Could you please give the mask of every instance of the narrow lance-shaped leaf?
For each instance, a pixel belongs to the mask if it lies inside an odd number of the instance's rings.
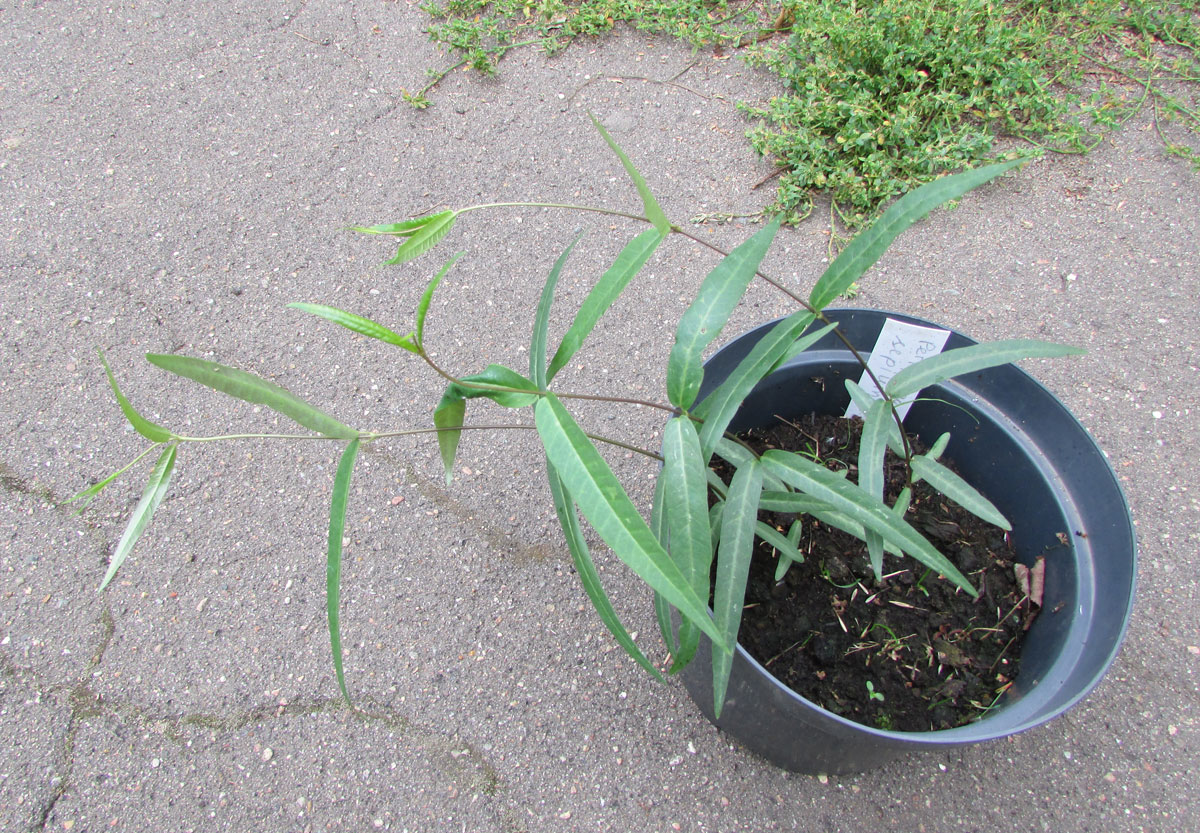
[[[955,349],[923,359],[896,374],[886,386],[889,396],[899,399],[916,394],[925,388],[960,375],[972,373],[1026,359],[1039,358],[1052,358],[1084,354],[1085,350],[1067,345],[1035,340],[1015,339],[978,344]]]
[[[424,348],[424,327],[428,311],[434,292],[443,278],[449,271],[463,252],[458,252],[448,261],[442,267],[426,287],[418,304],[416,319],[415,338],[418,345]]]
[[[863,491],[877,500],[883,500],[884,484],[884,474],[883,469],[887,446],[889,426],[893,426],[891,407],[884,399],[873,402],[869,410],[865,412],[858,457],[858,482]],[[877,581],[882,581],[884,545],[882,537],[875,530],[866,529],[865,537],[870,563]]]
[[[713,607],[715,622],[725,638],[726,647],[713,646],[712,655],[714,714],[719,718],[724,703],[743,609],[750,563],[753,555],[759,496],[762,490],[761,462],[757,461],[738,469],[732,479],[722,518],[722,530],[718,549]]]
[[[340,627],[340,585],[344,530],[350,483],[360,440],[354,439],[347,446],[342,455],[336,472],[332,491],[327,556],[326,599],[328,627],[333,661],[338,684],[347,705],[350,701],[344,678],[342,645]]]
[[[600,319],[647,261],[665,237],[656,229],[650,229],[639,235],[624,247],[611,267],[607,269],[585,299],[550,362],[547,371],[547,383],[565,366],[579,349]]]
[[[598,572],[592,559],[580,525],[574,502],[553,467],[548,462],[547,472],[555,509],[570,551],[579,579],[601,620],[628,655],[658,680],[662,681],[662,675],[635,643],[632,636],[624,626],[604,589]]]
[[[625,563],[654,591],[661,593],[684,617],[692,620],[720,647],[726,642],[708,616],[706,604],[691,588],[687,580],[657,540],[607,464],[554,394],[549,394],[535,404],[535,422],[549,460],[588,521],[615,554]]]
[[[367,234],[396,236],[401,237],[410,237],[433,220],[446,214],[454,212],[446,211],[438,214],[420,217],[396,223],[367,226],[350,226],[349,230]]]
[[[465,400],[460,397],[454,397],[446,394],[435,409],[433,416],[435,427],[439,429],[437,435],[440,456],[443,464],[446,487],[451,485],[453,478],[453,468],[457,450],[460,441],[466,406]]]
[[[351,439],[358,437],[357,431],[295,396],[284,388],[245,371],[208,361],[189,357],[163,354],[148,354],[147,359],[154,365],[246,402],[263,405],[322,435],[334,438]]]
[[[723,435],[747,396],[777,363],[781,356],[799,343],[802,349],[815,342],[832,327],[826,327],[816,332],[801,336],[815,318],[810,312],[798,311],[777,324],[759,340],[728,377],[696,407],[696,414],[705,420],[699,434],[705,462],[710,460]]]
[[[703,281],[695,299],[681,318],[676,331],[675,340],[668,361],[666,380],[668,399],[675,406],[685,410],[692,406],[700,389],[703,373],[700,360],[703,350],[719,334],[756,273],[782,221],[782,215],[777,215],[766,226],[725,256]]]
[[[538,388],[545,388],[549,381],[547,371],[547,341],[550,313],[558,280],[570,254],[581,238],[581,233],[567,247],[560,255],[551,269],[544,284],[536,312],[530,350],[530,378]]]
[[[911,191],[896,202],[871,226],[859,234],[841,253],[827,269],[810,293],[810,304],[816,309],[823,309],[841,295],[873,265],[898,235],[935,208],[962,195],[1021,164],[1024,160],[1014,161],[992,165],[941,178]]]
[[[171,432],[142,416],[132,405],[119,389],[117,382],[106,360],[103,350],[97,348],[101,362],[105,371],[112,390],[125,417],[139,434],[153,442],[158,443],[167,442],[173,438]]]
[[[458,213],[451,209],[428,217],[426,222],[415,228],[399,233],[408,238],[399,246],[395,256],[384,262],[384,265],[398,265],[412,260],[422,255],[434,247],[451,230]]]
[[[701,456],[699,437],[691,420],[682,416],[668,421],[664,431],[663,448],[664,464],[659,478],[666,481],[665,503],[670,556],[686,577],[698,597],[706,598],[709,591],[712,554],[708,510],[706,466]],[[699,644],[699,632],[690,621],[685,620],[680,626],[679,649],[674,658],[673,671],[680,669],[692,661]]]
[[[803,561],[803,554],[799,553],[798,547],[803,528],[801,520],[797,519],[792,524],[785,539],[792,545],[795,551],[794,555],[780,551],[779,558],[774,578],[776,582],[782,581],[791,564]]]
[[[856,382],[850,379],[845,379],[845,386],[850,394],[852,400],[857,406],[860,412],[864,414],[869,413],[874,404],[880,400],[874,397]],[[905,456],[904,444],[894,418],[889,414],[886,419],[887,431],[887,446],[900,457]]]
[[[82,513],[90,503],[92,499],[123,474],[139,462],[146,456],[161,445],[160,443],[148,447],[141,452],[128,464],[113,472],[103,479],[63,501],[63,506],[78,501],[82,501],[81,505],[77,508],[73,514],[77,515]]]
[[[131,516],[122,536],[112,554],[107,571],[98,589],[102,591],[111,581],[143,533],[153,514],[165,497],[175,463],[177,445],[171,442],[164,450],[155,464],[143,493]]]
[[[653,535],[665,547],[667,543],[666,518],[666,483],[664,478],[660,476],[656,480],[649,525]],[[670,605],[662,595],[656,592],[654,596],[654,607],[657,621],[663,641],[672,655],[678,654],[678,644],[672,622]]]
[[[986,498],[962,478],[951,470],[927,456],[919,455],[912,459],[911,464],[914,475],[926,481],[938,491],[980,519],[1006,530],[1011,530],[1011,525],[1002,513]]]
[[[420,353],[412,339],[412,334],[402,336],[383,325],[364,317],[330,306],[301,302],[288,303],[288,307],[309,313],[333,322],[356,333],[400,347],[408,352]]]
[[[804,558],[797,548],[796,543],[788,536],[766,523],[759,521],[756,525],[755,532],[756,536],[776,550],[777,555],[785,570],[787,565],[793,562],[803,562]],[[795,522],[792,526],[796,528]]]
[[[886,542],[931,568],[974,596],[979,594],[956,567],[911,526],[893,514],[885,504],[868,496],[860,488],[822,466],[798,455],[778,450],[772,450],[765,453],[761,459],[766,467],[794,487],[829,505],[835,510],[861,523],[865,529],[878,532]]]
[[[628,157],[615,142],[599,120],[593,115],[589,113],[591,120],[606,142],[618,157],[626,171],[633,181],[642,200],[646,217],[660,234],[665,237],[671,230],[671,225],[649,188],[645,180],[633,165]]]

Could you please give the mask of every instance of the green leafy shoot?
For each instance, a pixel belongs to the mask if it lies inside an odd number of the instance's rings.
[[[549,381],[547,371],[547,343],[550,315],[556,287],[562,271],[572,251],[582,237],[581,232],[559,256],[547,276],[536,311],[530,350],[530,378],[539,389],[545,388]]]
[[[614,263],[602,276],[585,299],[549,364],[547,371],[547,384],[565,366],[579,349],[600,319],[649,259],[664,238],[663,234],[656,229],[650,229],[640,234],[624,247]]]
[[[670,233],[672,227],[658,203],[651,192],[645,180],[633,165],[628,157],[615,142],[599,120],[593,115],[589,113],[589,117],[608,145],[618,157],[630,177],[633,181],[642,200],[646,217],[662,237]]]
[[[282,387],[247,372],[206,360],[167,354],[147,354],[147,359],[156,366],[248,403],[263,405],[293,420],[304,427],[331,438],[352,439],[359,437],[359,432],[300,399]]]
[[[853,240],[830,265],[811,291],[809,302],[814,309],[822,309],[849,290],[882,255],[897,236],[938,206],[960,197],[969,191],[1021,164],[1025,160],[1014,160],[944,177],[926,184],[907,194],[897,201],[877,220]]]
[[[676,330],[675,341],[668,359],[666,385],[669,402],[684,411],[692,406],[700,389],[703,376],[701,361],[702,352],[719,334],[756,273],[782,221],[782,216],[776,216],[760,230],[725,256],[703,281],[695,299],[681,318]]]
[[[715,623],[725,637],[726,648],[713,645],[712,656],[714,712],[719,718],[725,700],[745,599],[745,593],[757,526],[758,499],[762,489],[761,463],[756,461],[734,472],[722,517],[722,529],[718,548],[713,607]]]
[[[447,487],[451,484],[453,477],[453,467],[466,410],[465,399],[487,398],[504,407],[519,408],[533,404],[538,398],[539,388],[533,382],[507,367],[493,364],[480,373],[470,375],[448,385],[434,412],[434,424],[438,431],[439,449],[443,464]]]
[[[142,416],[132,405],[119,389],[117,382],[106,360],[103,350],[97,348],[100,359],[115,397],[126,418],[139,434],[154,443],[163,443],[173,439],[172,433]]]
[[[333,661],[338,684],[347,705],[351,704],[344,677],[343,658],[340,624],[340,588],[345,522],[350,484],[360,440],[354,439],[348,444],[341,457],[335,476],[331,498],[330,519],[327,552],[326,600],[328,627]]]
[[[398,265],[420,257],[439,243],[451,229],[456,219],[458,212],[450,209],[436,214],[410,221],[413,225],[406,228],[398,234],[406,238],[400,245],[395,256],[382,265]],[[370,231],[370,227],[355,229],[369,233],[397,234],[397,232],[380,232]]]
[[[425,289],[418,303],[416,318],[415,336],[417,345],[424,350],[424,332],[425,322],[433,295],[441,281],[461,256],[462,252],[458,252],[448,261],[444,264]]]
[[[623,649],[642,667],[659,681],[663,680],[662,675],[636,644],[632,636],[624,626],[604,589],[584,536],[574,502],[555,471],[548,463],[548,479],[557,515],[572,556],[573,562],[584,590],[603,623]]]
[[[978,596],[978,592],[946,557],[932,546],[922,535],[901,519],[897,518],[883,502],[872,498],[856,485],[822,466],[799,455],[772,449],[761,458],[768,470],[780,477],[791,486],[827,504],[834,510],[860,522],[865,530],[878,532],[884,541],[936,571],[973,596]]]
[[[361,335],[400,347],[410,353],[420,353],[413,339],[413,334],[402,336],[383,325],[358,315],[330,306],[300,302],[288,304],[288,307],[306,312],[333,322]]]
[[[112,580],[143,533],[151,518],[165,496],[175,464],[177,443],[169,443],[155,464],[143,493],[130,518],[122,536],[112,554],[107,571],[97,591],[103,591]]]
[[[1063,357],[1084,354],[1084,350],[1070,346],[1035,340],[1016,339],[979,344],[955,349],[923,359],[897,373],[885,386],[889,396],[899,399],[918,394],[924,388],[958,376],[1026,359]]]

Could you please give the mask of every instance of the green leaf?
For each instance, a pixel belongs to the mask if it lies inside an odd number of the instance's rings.
[[[721,331],[754,276],[782,221],[782,215],[778,215],[763,228],[728,254],[704,280],[695,299],[679,322],[668,362],[666,384],[669,402],[685,411],[692,406],[699,391],[703,377],[701,353]]]
[[[789,562],[804,562],[804,557],[797,548],[796,543],[777,529],[766,523],[760,521],[756,524],[755,535],[775,549],[780,559]],[[796,522],[791,526],[796,529]]]
[[[850,379],[846,379],[844,384],[858,410],[863,414],[868,414],[876,402],[882,401],[880,398],[873,396],[856,382]],[[894,417],[889,416],[886,421],[887,427],[887,445],[899,456],[905,456],[904,443]]]
[[[547,356],[547,341],[550,313],[556,286],[563,268],[571,252],[582,237],[582,232],[567,247],[558,258],[549,273],[545,282],[536,312],[530,351],[530,377],[539,389],[545,388],[549,381],[546,368]]]
[[[410,237],[418,231],[436,219],[454,213],[451,211],[445,211],[438,214],[420,217],[397,223],[368,226],[353,226],[348,229],[367,234],[399,236],[400,237]]]
[[[582,345],[599,320],[648,260],[665,236],[656,229],[651,229],[639,235],[624,247],[611,267],[607,269],[585,299],[550,362],[547,372],[547,383],[566,365]]]
[[[453,479],[453,467],[460,438],[466,407],[464,398],[452,396],[447,392],[435,409],[433,417],[435,427],[440,429],[437,434],[440,455],[443,463],[446,487],[450,486]]]
[[[724,433],[749,394],[776,365],[783,354],[799,343],[802,350],[814,343],[834,325],[826,327],[817,332],[800,337],[815,318],[806,311],[798,311],[777,324],[760,339],[726,379],[696,407],[696,412],[704,421],[700,434],[701,444],[705,461],[710,460]]]
[[[760,498],[759,509],[767,511],[811,516],[821,522],[829,525],[865,542],[866,532],[861,522],[835,510],[827,504],[808,495],[789,491],[783,492],[771,490],[765,490]],[[885,541],[883,551],[896,555],[901,554],[901,550]]]
[[[890,427],[895,428],[889,403],[881,399],[873,402],[869,410],[865,412],[858,457],[858,486],[871,497],[882,501],[884,490],[884,474],[883,469]],[[864,534],[871,566],[877,580],[882,582],[884,545],[880,533],[867,529]]]
[[[882,501],[873,499],[854,484],[826,468],[798,455],[778,450],[770,450],[763,455],[762,460],[767,469],[783,479],[793,487],[827,504],[836,511],[862,524],[865,530],[878,532],[886,542],[941,574],[964,590],[977,597],[978,593],[952,563],[906,522],[896,517]]]
[[[753,555],[759,496],[762,490],[762,471],[760,462],[756,461],[749,466],[739,468],[733,476],[722,516],[722,530],[718,550],[713,604],[714,620],[723,634],[726,647],[713,646],[712,655],[714,714],[719,717],[724,703],[745,599],[745,593],[751,559]]]
[[[1025,159],[992,165],[941,178],[911,191],[895,203],[869,228],[862,232],[848,245],[828,268],[813,288],[809,301],[813,308],[820,310],[845,293],[879,258],[898,235],[937,207],[958,197],[1023,163]]]
[[[930,460],[938,460],[942,455],[948,446],[951,437],[949,432],[945,432],[933,443],[926,455]]]
[[[887,393],[894,398],[901,399],[919,393],[922,389],[954,377],[1026,359],[1039,358],[1051,358],[1084,354],[1083,350],[1071,346],[1035,340],[1015,339],[980,344],[954,349],[926,358],[897,373],[886,386]]]
[[[332,655],[338,685],[347,704],[351,703],[344,680],[343,659],[340,625],[340,584],[344,530],[350,483],[360,440],[354,439],[347,446],[342,455],[336,472],[332,491],[327,554],[326,599],[328,625]]]
[[[412,260],[422,255],[431,249],[447,235],[455,221],[458,213],[452,209],[424,218],[425,222],[418,226],[414,226],[399,233],[407,238],[399,247],[395,256],[382,265],[398,265]]]
[[[552,465],[547,463],[547,474],[556,512],[570,551],[579,579],[601,620],[627,654],[659,681],[663,681],[662,675],[636,644],[628,631],[623,625],[604,588],[583,534],[574,502]]]
[[[948,498],[980,519],[1006,530],[1011,530],[1011,525],[1001,512],[988,500],[972,486],[951,470],[927,456],[920,455],[913,457],[911,464],[914,475],[924,480]]]
[[[143,493],[128,522],[122,536],[112,554],[107,571],[98,589],[102,592],[113,578],[141,536],[155,511],[165,496],[176,459],[177,444],[171,443],[164,450],[156,462]]]
[[[159,443],[166,442],[172,439],[173,435],[168,430],[145,418],[137,411],[122,393],[101,349],[97,348],[100,359],[115,397],[126,418],[138,433],[152,442]]]
[[[424,325],[433,294],[443,278],[463,253],[459,251],[448,261],[442,267],[426,287],[418,304],[416,319],[416,328],[415,333],[416,343],[423,348],[424,344]]]
[[[665,547],[667,543],[666,518],[665,519],[666,481],[661,475],[656,480],[649,525],[656,540]],[[678,641],[675,636],[672,621],[670,605],[662,595],[656,592],[654,596],[654,607],[657,621],[663,641],[673,656],[678,653]]]
[[[589,113],[591,120],[606,142],[618,157],[635,185],[643,203],[645,215],[661,236],[665,237],[671,230],[671,225],[643,178],[627,156],[615,142],[601,123],[595,116]]]
[[[798,519],[791,524],[786,539],[796,551],[795,555],[802,556],[797,558],[780,551],[774,578],[776,582],[782,581],[792,563],[803,561],[803,556],[797,551],[802,531],[802,522]]]
[[[412,340],[412,335],[402,336],[383,325],[361,316],[330,306],[301,302],[288,303],[288,307],[306,312],[328,320],[359,334],[397,346],[413,353],[421,352]]]
[[[539,397],[539,388],[533,381],[502,365],[490,364],[482,372],[462,377],[458,383],[452,383],[447,387],[446,395],[464,399],[487,398],[506,408],[519,408],[533,404]]]
[[[443,463],[447,487],[452,483],[453,467],[466,409],[465,399],[487,398],[504,407],[519,408],[532,404],[538,399],[538,388],[533,382],[507,367],[493,364],[480,373],[467,376],[454,383],[449,384],[434,412],[434,424],[438,431],[439,452]]]
[[[664,432],[663,447],[664,465],[659,477],[666,482],[665,511],[671,559],[678,565],[698,597],[708,598],[712,555],[706,475],[707,468],[701,456],[699,438],[694,424],[684,416],[668,420]],[[686,620],[680,628],[680,646],[674,657],[672,672],[684,667],[694,656],[699,644],[699,631]]]
[[[358,437],[357,431],[300,399],[285,389],[250,373],[209,361],[188,357],[163,354],[148,354],[147,359],[154,365],[251,404],[261,404],[293,420],[302,426],[328,437],[350,439]]]
[[[63,501],[61,505],[67,505],[79,501],[84,501],[72,514],[79,515],[84,511],[94,497],[123,474],[139,462],[152,451],[162,444],[157,443],[148,447],[137,455],[130,463],[115,471],[102,480],[92,485]]]
[[[605,461],[554,394],[549,394],[535,404],[535,422],[549,460],[588,521],[619,559],[629,566],[652,590],[660,593],[687,619],[691,619],[719,646],[724,646],[724,639],[707,614],[707,606],[691,588],[688,581],[660,544]]]
[[[758,458],[749,448],[740,443],[723,436],[716,443],[715,454],[728,462],[735,469],[749,464]],[[764,473],[764,482],[767,488],[783,491],[786,487],[781,480],[768,473]],[[717,480],[720,485],[717,489],[720,494],[725,494],[727,485]],[[718,476],[714,472],[710,478],[710,482]],[[703,444],[703,428],[701,434]]]

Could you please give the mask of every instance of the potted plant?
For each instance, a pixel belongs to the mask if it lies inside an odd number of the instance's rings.
[[[434,293],[457,259],[452,257],[427,284],[407,334],[334,306],[304,302],[290,305],[408,353],[448,381],[430,426],[389,432],[355,428],[258,376],[208,360],[152,353],[146,358],[162,369],[287,416],[316,435],[346,443],[332,486],[327,559],[327,611],[333,663],[341,692],[350,701],[342,666],[339,615],[341,550],[349,486],[360,447],[402,433],[435,432],[448,482],[469,400],[484,397],[506,408],[530,409],[545,453],[554,506],[581,582],[604,624],[629,655],[657,679],[663,676],[620,621],[601,583],[581,526],[584,519],[617,556],[653,590],[661,633],[671,654],[670,673],[690,667],[689,688],[709,717],[736,732],[762,708],[753,704],[738,635],[756,538],[770,543],[780,568],[805,560],[792,529],[784,534],[759,520],[759,509],[774,506],[859,538],[869,563],[862,586],[886,584],[885,564],[913,563],[974,599],[981,589],[906,519],[913,488],[922,479],[955,504],[1005,529],[1016,505],[981,481],[974,487],[938,460],[952,439],[939,436],[950,420],[937,417],[913,430],[900,417],[906,401],[926,389],[971,417],[954,425],[953,436],[993,422],[1019,434],[1021,417],[1000,416],[958,394],[957,386],[1003,387],[1022,377],[1011,361],[1076,354],[1074,348],[1023,339],[976,345],[955,335],[949,351],[923,359],[889,378],[871,368],[861,316],[830,312],[827,308],[867,271],[899,233],[933,209],[1016,167],[1012,161],[944,178],[902,197],[841,253],[805,298],[760,272],[759,266],[781,224],[777,217],[720,260],[679,322],[665,374],[665,401],[640,401],[665,413],[662,448],[648,450],[626,440],[586,433],[567,407],[574,395],[556,390],[554,380],[662,241],[673,235],[698,239],[669,221],[630,161],[597,121],[595,126],[626,168],[643,202],[643,216],[587,206],[557,206],[643,220],[650,227],[627,243],[614,263],[595,283],[554,352],[548,349],[549,322],[557,282],[575,242],[560,255],[545,282],[533,321],[527,373],[493,363],[464,377],[438,365],[425,343],[425,322]],[[761,425],[762,402],[774,413],[819,407],[790,395],[785,410],[778,400],[815,361],[839,376],[835,397],[854,401],[864,414],[853,479],[800,454],[775,448],[758,454],[736,437],[737,429]],[[180,447],[192,440],[145,419],[126,398],[104,363],[114,395],[133,428],[152,443],[135,461],[75,496],[87,501],[143,457],[158,452],[149,481],[111,557],[101,588],[112,580],[166,494]],[[795,300],[798,311],[740,338],[704,366],[701,360],[756,275]],[[436,247],[463,212],[503,206],[479,205],[355,230],[400,241],[390,265],[408,262]],[[1109,664],[1120,640],[1132,597],[1132,539],[1123,550],[1113,591],[1104,597],[1119,609],[1083,684],[1049,697],[1057,709],[1081,697]],[[661,462],[652,509],[645,519],[604,459],[600,448],[615,444]],[[1029,639],[1055,656],[1036,663],[1039,696],[1060,684],[1061,656],[1080,653],[1075,624],[1068,640],[1038,636],[1054,628],[1037,623]],[[771,742],[749,745],[787,767],[833,771],[843,767],[822,760],[812,767],[794,755],[772,755],[772,747],[794,746],[770,726],[755,729]],[[905,473],[902,493],[885,498],[881,473],[889,447]],[[1074,605],[1094,604],[1098,589],[1065,582],[1056,590]],[[1048,698],[1013,697],[996,714],[1023,714],[1023,704]],[[1020,476],[1066,477],[1035,462],[1019,469]],[[966,453],[966,473],[984,479],[992,473]],[[1044,708],[1012,730],[1049,719]],[[871,730],[891,750],[898,734]],[[630,399],[587,393],[618,408]],[[1083,564],[1092,552],[1078,544],[1070,548]],[[1080,515],[1068,514],[1049,523],[1069,527]],[[937,430],[925,451],[913,441]],[[1019,556],[1032,566],[1038,554],[1030,549]],[[723,460],[727,479],[719,478],[712,467]],[[871,762],[860,753],[850,768]],[[1084,476],[1099,476],[1093,460]]]

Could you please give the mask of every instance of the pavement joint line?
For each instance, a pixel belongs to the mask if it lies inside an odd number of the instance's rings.
[[[500,774],[473,743],[420,725],[397,713],[392,707],[369,698],[360,698],[370,705],[348,706],[340,697],[262,705],[226,713],[194,712],[173,715],[157,713],[151,708],[127,701],[107,702],[88,685],[88,680],[101,662],[116,633],[116,623],[107,605],[99,618],[101,633],[89,663],[74,683],[40,684],[37,669],[18,665],[7,652],[0,651],[0,674],[26,690],[36,700],[65,701],[70,713],[50,777],[51,795],[32,811],[28,831],[45,831],[56,806],[71,788],[77,733],[86,722],[99,718],[111,717],[158,734],[186,751],[188,733],[199,729],[219,734],[233,734],[250,726],[287,717],[343,713],[364,724],[383,724],[410,738],[426,749],[453,790],[496,797],[504,787]]]
[[[235,733],[251,725],[282,718],[325,713],[347,712],[351,718],[367,724],[385,723],[426,748],[453,790],[495,797],[504,789],[501,776],[474,744],[412,722],[389,706],[364,697],[369,706],[347,705],[340,697],[262,705],[226,713],[194,712],[173,715],[157,713],[151,708],[127,700],[108,702],[88,684],[116,636],[117,622],[107,601],[96,623],[100,632],[86,666],[72,683],[46,683],[36,667],[20,665],[8,652],[0,650],[0,673],[36,701],[62,702],[67,708],[66,728],[56,751],[49,776],[51,792],[44,802],[32,808],[27,831],[46,831],[56,806],[72,787],[77,733],[89,720],[111,717],[156,733],[185,749],[188,731],[205,730],[220,734]],[[512,549],[513,543],[508,532],[496,524],[481,523],[472,509],[429,478],[418,475],[411,465],[379,449],[374,452],[396,468],[396,476],[415,488],[425,498],[471,528],[493,547]],[[50,488],[25,478],[9,465],[0,460],[0,490],[41,500],[59,514],[76,515]],[[521,546],[515,553],[516,557],[542,562],[549,557],[545,545]],[[102,537],[90,523],[92,537]],[[107,555],[108,543],[101,543],[101,550]]]

